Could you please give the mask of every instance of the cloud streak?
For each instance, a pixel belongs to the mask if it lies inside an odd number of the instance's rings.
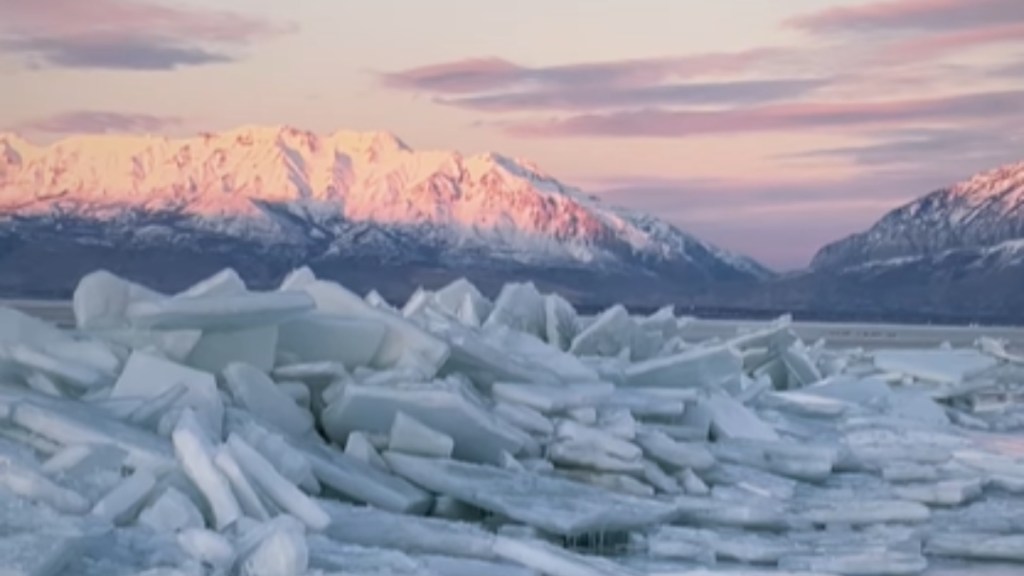
[[[814,102],[772,105],[741,109],[706,111],[655,109],[597,114],[583,114],[547,121],[499,123],[509,134],[527,137],[661,137],[672,138],[703,134],[748,133],[857,126],[903,125],[915,121],[938,122],[1021,116],[1024,112],[1024,90],[987,92],[929,99],[899,100],[870,102],[818,103]]]
[[[379,75],[381,82],[386,86],[397,89],[445,94],[466,94],[519,89],[579,89],[587,87],[624,88],[656,84],[674,79],[691,78],[699,75],[740,72],[764,60],[781,55],[782,51],[768,48],[734,53],[714,53],[668,58],[656,58],[595,62],[539,67],[530,67],[495,58],[481,58],[461,60],[419,67]]]
[[[1024,21],[1024,2],[1012,0],[883,0],[857,6],[832,8],[816,12],[790,20],[791,26],[818,33],[848,32],[907,31],[952,31],[1003,25],[1007,23]]]
[[[0,0],[0,13],[5,14],[0,26],[0,50],[21,55],[30,63],[69,68],[105,68],[135,70],[170,70],[183,66],[193,66],[231,61],[230,49],[247,45],[257,40],[288,31],[287,27],[276,26],[264,21],[227,12],[186,10],[140,0],[92,0],[85,2],[74,0]]]
[[[571,88],[556,90],[509,92],[454,98],[442,98],[437,101],[450,106],[488,112],[500,112],[558,110],[567,111],[671,105],[731,105],[754,104],[789,99],[804,95],[828,84],[830,79],[784,79],[675,84],[632,88],[586,89]]]
[[[35,132],[51,134],[126,132],[132,133],[149,132],[159,132],[167,128],[182,124],[181,118],[146,114],[123,113],[104,111],[78,110],[65,112],[24,122],[13,127],[15,131]]]

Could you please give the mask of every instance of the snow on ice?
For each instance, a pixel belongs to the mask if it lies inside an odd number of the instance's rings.
[[[384,574],[438,576],[789,574],[886,575],[921,574],[951,562],[1000,562],[1024,572],[1024,457],[999,448],[1024,426],[1024,360],[1001,342],[985,338],[965,349],[841,350],[799,341],[786,318],[712,342],[686,341],[686,319],[667,308],[642,318],[617,305],[590,319],[577,314],[568,301],[528,283],[507,285],[493,303],[465,279],[434,292],[420,290],[402,307],[371,293],[364,298],[301,268],[273,292],[251,292],[234,271],[224,271],[176,295],[165,295],[102,271],[84,276],[73,298],[76,329],[64,330],[8,308],[0,313],[0,573],[22,576]]]

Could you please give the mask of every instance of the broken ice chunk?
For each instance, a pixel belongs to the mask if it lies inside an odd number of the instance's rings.
[[[579,443],[592,445],[601,451],[617,458],[625,460],[638,460],[642,454],[641,449],[635,445],[605,431],[589,427],[570,420],[560,420],[556,426],[555,434],[557,438],[571,440]]]
[[[497,326],[504,326],[528,334],[543,337],[546,331],[545,299],[537,290],[532,282],[526,283],[511,283],[503,286],[487,319],[484,323],[484,328],[491,328]]]
[[[127,325],[127,310],[132,303],[163,300],[166,296],[143,286],[118,277],[105,270],[98,270],[82,277],[74,291],[72,305],[78,329],[88,330],[118,328]]]
[[[670,503],[618,494],[564,479],[449,460],[429,459],[388,452],[384,457],[393,471],[430,490],[447,495],[486,510],[541,529],[552,534],[575,535],[601,530],[610,531],[645,527],[667,520],[676,514],[676,506]]]
[[[618,354],[631,343],[635,326],[633,321],[625,307],[620,304],[612,307],[602,313],[573,339],[569,349],[570,353],[582,356],[614,356]]]
[[[509,402],[523,405],[545,414],[565,411],[575,408],[593,406],[613,393],[615,388],[613,384],[605,382],[595,382],[588,384],[574,384],[558,386],[534,384],[510,383],[495,383],[492,389],[492,393],[495,398]]]
[[[223,571],[230,567],[235,559],[235,551],[230,541],[225,537],[215,532],[202,528],[188,528],[178,533],[177,540],[182,550],[201,563]]]
[[[233,433],[228,439],[227,445],[239,466],[250,480],[256,484],[276,504],[293,515],[314,530],[323,530],[330,522],[329,518],[316,502],[312,500],[277,472],[274,467],[239,436]]]
[[[785,570],[799,570],[846,575],[895,576],[912,576],[922,573],[928,566],[926,559],[918,553],[873,550],[861,552],[831,552],[826,555],[814,555],[802,554],[782,557],[778,563],[778,568]]]
[[[129,521],[142,502],[146,499],[156,485],[156,478],[151,474],[140,469],[125,479],[110,492],[94,504],[91,511],[93,515],[112,522],[121,523]]]
[[[345,454],[373,466],[379,470],[384,471],[388,471],[386,463],[380,455],[375,447],[364,433],[360,432],[352,432],[348,436],[345,446]]]
[[[307,573],[309,562],[309,553],[302,525],[297,523],[276,521],[267,524],[267,531],[260,535],[259,542],[252,551],[247,554],[240,564],[239,571],[240,576],[302,576]]]
[[[228,482],[215,466],[213,462],[213,449],[194,413],[191,409],[184,409],[172,434],[172,439],[176,455],[185,473],[200,491],[212,511],[216,528],[222,530],[236,521],[241,515],[241,510]]]
[[[602,446],[594,443],[568,440],[562,440],[548,446],[546,455],[549,460],[555,464],[570,467],[577,467],[608,472],[617,472],[643,474],[643,462],[639,459],[627,460],[604,451]]]
[[[779,436],[772,427],[759,418],[755,413],[723,393],[717,391],[710,394],[707,399],[700,402],[711,414],[712,422],[712,430],[717,438],[744,438],[766,440],[780,440]]]
[[[403,412],[399,411],[395,415],[390,432],[388,450],[415,455],[438,458],[451,458],[454,446],[454,442],[451,437],[443,433],[436,431]]]
[[[246,293],[248,289],[245,283],[235,270],[230,268],[226,268],[194,284],[185,290],[175,294],[173,298],[208,297],[230,296]]]
[[[957,479],[945,480],[933,483],[921,483],[909,484],[893,487],[893,494],[900,498],[932,505],[951,506],[958,506],[969,500],[981,495],[983,487],[982,479]]]
[[[578,481],[617,492],[642,497],[653,497],[655,493],[655,488],[633,477],[624,474],[600,472],[578,469],[567,469],[559,471],[561,475]]]
[[[214,459],[214,463],[220,471],[228,480],[243,512],[251,518],[262,521],[270,518],[270,514],[264,505],[259,496],[226,445],[220,445],[217,450]]]
[[[946,350],[916,350],[877,350],[873,355],[875,365],[882,370],[901,373],[917,378],[937,383],[955,385],[960,384],[968,377],[993,367],[999,362],[992,357],[972,349]]]
[[[333,520],[325,534],[338,541],[377,548],[397,548],[408,552],[429,553],[471,558],[490,559],[495,557],[491,549],[494,535],[478,525],[462,522],[392,513],[370,507],[357,507],[334,501],[325,501],[321,503]]]
[[[127,306],[127,316],[133,327],[140,328],[172,330],[181,329],[212,329],[229,330],[276,324],[311,310],[316,306],[313,299],[303,292],[286,291],[279,292],[235,294],[228,296],[177,297],[151,301],[136,301]]]
[[[112,373],[101,370],[89,364],[75,359],[58,357],[25,345],[13,345],[8,348],[6,355],[9,360],[28,370],[37,370],[51,377],[76,388],[86,390],[94,389],[109,384],[114,378]]]
[[[525,405],[498,401],[494,404],[494,410],[495,414],[512,424],[527,432],[544,436],[549,436],[554,433],[554,426],[551,421],[539,412]]]
[[[70,533],[57,534],[42,532],[16,533],[0,535],[0,574],[7,576],[57,576],[66,573],[66,569],[83,551],[89,542],[85,535]]]
[[[196,413],[208,434],[219,440],[221,434],[224,407],[213,375],[143,352],[136,351],[131,354],[125,367],[110,394],[110,398],[132,398],[142,400],[151,400],[179,385],[183,385],[188,389],[178,405],[191,407]]]
[[[715,458],[703,444],[695,443],[677,442],[662,432],[645,429],[638,434],[637,441],[647,456],[652,459],[673,469],[685,468],[697,470],[704,470],[714,466],[716,462]]]
[[[468,280],[463,277],[452,282],[439,290],[433,295],[433,299],[442,309],[451,314],[457,314],[465,307],[480,322],[484,321],[489,315],[493,307],[492,303]]]
[[[568,350],[571,343],[579,332],[580,328],[576,311],[568,301],[556,294],[550,294],[545,297],[544,307],[545,315],[545,334],[547,342],[552,346],[560,350]]]
[[[498,556],[507,560],[533,569],[543,574],[553,576],[633,576],[637,573],[613,562],[596,557],[580,555],[539,540],[524,540],[498,535],[493,548]]]
[[[740,378],[742,371],[742,356],[729,346],[710,346],[701,348],[696,348],[671,356],[653,359],[630,365],[626,370],[626,384],[631,386],[717,388]]]
[[[335,399],[322,414],[322,423],[329,437],[342,443],[348,433],[355,430],[386,433],[397,412],[402,411],[426,425],[451,437],[455,443],[453,454],[455,458],[498,464],[503,450],[516,455],[523,446],[532,441],[528,435],[492,415],[472,390],[461,380],[448,379],[424,383],[412,383],[389,386],[347,385],[340,398]]]
[[[378,319],[346,316],[319,312],[302,316],[279,325],[279,347],[281,351],[293,354],[303,362],[320,362],[329,361],[340,362],[349,370],[372,363],[389,332],[388,325]]]
[[[31,501],[44,503],[56,510],[71,514],[83,514],[89,510],[89,501],[75,492],[64,488],[49,480],[35,469],[32,462],[20,462],[16,459],[0,453],[0,485],[15,494]]]
[[[226,368],[223,373],[226,384],[235,400],[259,419],[270,424],[287,435],[302,436],[313,428],[313,417],[309,412],[296,405],[266,374],[251,366],[240,363],[233,363]]]
[[[219,373],[228,365],[235,362],[244,362],[264,371],[269,371],[273,368],[275,353],[278,346],[278,327],[271,325],[230,330],[206,330],[188,356],[185,363],[198,369],[213,373]]]
[[[816,524],[827,525],[831,524],[864,525],[890,523],[917,523],[926,522],[930,517],[930,510],[920,503],[903,500],[877,500],[861,498],[855,502],[813,503],[800,513],[800,517]]]
[[[138,522],[153,529],[155,532],[164,533],[178,532],[190,528],[202,528],[204,523],[201,513],[187,496],[173,486],[167,488],[153,503],[139,514]]]
[[[981,560],[1002,560],[1016,562],[1024,562],[1024,535],[1017,534],[1011,535],[1004,535],[984,533],[956,532],[954,533],[937,533],[928,537],[925,546],[925,553],[930,555]]]

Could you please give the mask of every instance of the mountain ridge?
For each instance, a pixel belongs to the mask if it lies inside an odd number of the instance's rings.
[[[38,147],[15,135],[0,135],[0,223],[6,228],[7,245],[30,251],[23,239],[54,243],[57,236],[74,236],[78,244],[128,250],[168,247],[184,250],[189,244],[220,243],[281,260],[333,261],[378,255],[386,262],[427,266],[433,261],[444,267],[484,267],[493,272],[505,264],[515,267],[655,277],[664,281],[663,291],[680,282],[698,289],[717,282],[755,282],[773,273],[755,261],[711,245],[662,220],[629,209],[609,205],[557,180],[533,164],[493,153],[469,155],[448,151],[416,151],[391,133],[340,131],[325,135],[286,126],[245,126],[231,130],[185,138],[124,135],[76,136]]]

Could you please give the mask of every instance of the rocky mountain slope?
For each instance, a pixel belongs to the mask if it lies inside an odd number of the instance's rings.
[[[136,136],[80,136],[41,148],[10,134],[0,137],[0,291],[10,294],[56,295],[66,293],[83,270],[101,266],[167,288],[186,285],[220,266],[233,265],[251,282],[271,284],[296,263],[311,263],[322,274],[387,286],[390,277],[396,287],[444,280],[466,273],[485,286],[525,276],[572,291],[622,297],[621,290],[648,295],[706,291],[719,284],[751,284],[772,274],[753,260],[714,247],[657,218],[606,205],[554,179],[532,164],[494,154],[467,156],[448,151],[415,151],[391,134],[346,132],[322,135],[286,127],[243,127],[232,131],[183,139]]]
[[[855,317],[1023,323],[1024,319],[1024,161],[983,172],[951,187],[932,192],[890,212],[867,230],[821,248],[807,271],[771,282],[748,298],[751,305],[781,309],[827,310]]]

